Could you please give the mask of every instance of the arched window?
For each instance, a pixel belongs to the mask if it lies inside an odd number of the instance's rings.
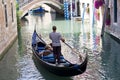
[[[13,3],[11,3],[11,12],[12,18],[12,22],[14,22],[13,10]]]
[[[6,27],[8,27],[8,23],[7,14],[7,5],[5,3],[4,7],[5,11],[5,17]]]

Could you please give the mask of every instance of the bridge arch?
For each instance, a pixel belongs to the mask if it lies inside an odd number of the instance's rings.
[[[24,6],[20,8],[20,12],[22,13],[20,17],[22,18],[24,15],[28,13],[28,11],[39,6],[43,4],[46,4],[60,13],[64,14],[63,13],[62,6],[64,5],[59,2],[55,0],[34,0]]]

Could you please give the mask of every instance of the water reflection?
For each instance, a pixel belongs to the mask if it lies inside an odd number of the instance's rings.
[[[17,46],[17,40],[12,46],[9,51],[8,51],[4,57],[0,62],[0,80],[17,80],[17,79],[19,75],[19,71],[18,73],[16,65],[17,59],[16,60]]]
[[[22,40],[21,32],[21,28],[22,27],[18,26],[17,31],[19,35],[18,36],[18,51],[19,55],[22,55],[23,51],[23,48],[22,43],[23,45]]]
[[[102,42],[103,46],[103,48],[104,52],[101,54],[102,60],[102,67],[104,71],[104,79],[107,80],[120,80],[120,75],[119,77],[120,73],[120,67],[119,69],[120,63],[120,57],[119,59],[120,55],[119,53],[120,51],[120,44],[116,41],[120,41],[119,40],[112,36],[105,35],[105,37],[104,37]]]

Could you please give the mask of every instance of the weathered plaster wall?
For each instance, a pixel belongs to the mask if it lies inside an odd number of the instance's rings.
[[[0,0],[0,57],[5,50],[11,43],[16,37],[17,35],[17,29],[16,14],[16,7],[15,0]],[[5,4],[6,6],[6,10],[7,16],[5,14]],[[7,18],[7,22],[6,21],[6,17]],[[7,24],[7,25],[6,27],[6,22]],[[13,12],[12,10],[13,7]],[[12,17],[13,15],[13,19]]]
[[[110,0],[109,4],[111,17],[111,25],[108,27],[106,27],[106,31],[107,31],[111,34],[115,36],[120,39],[120,34],[119,36],[120,32],[120,0],[117,0],[117,22],[114,22],[114,0]]]

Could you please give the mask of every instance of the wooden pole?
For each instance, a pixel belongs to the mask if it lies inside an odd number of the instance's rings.
[[[70,11],[71,14],[70,15],[72,20],[73,14],[72,4],[72,0],[70,0],[70,9],[71,13]]]

